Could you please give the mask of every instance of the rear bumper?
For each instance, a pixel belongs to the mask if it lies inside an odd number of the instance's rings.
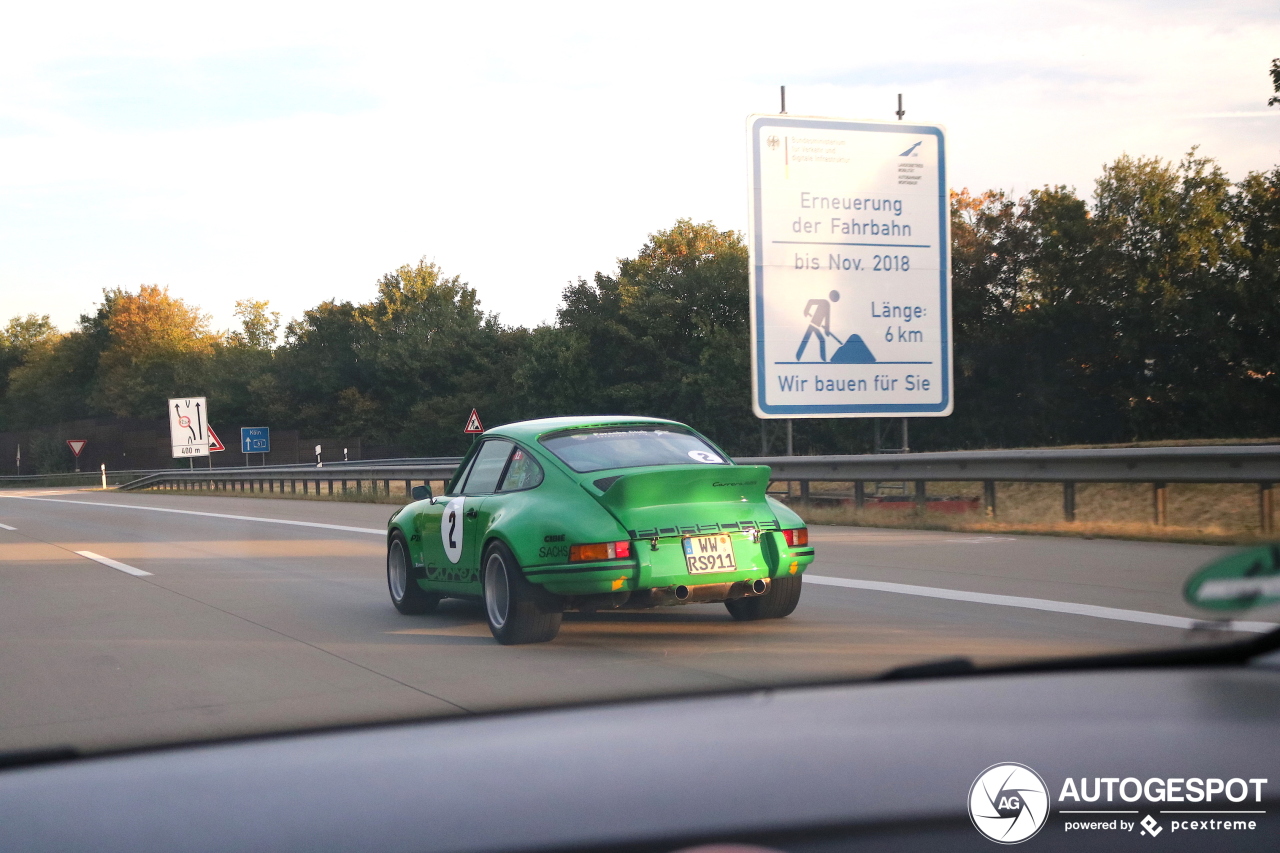
[[[789,548],[780,533],[765,532],[753,543],[747,535],[734,538],[735,571],[690,574],[686,565],[681,537],[633,541],[634,559],[584,564],[566,564],[525,568],[526,578],[556,594],[573,596],[653,590],[673,590],[681,586],[691,588],[765,580],[802,574],[815,557],[811,547]]]

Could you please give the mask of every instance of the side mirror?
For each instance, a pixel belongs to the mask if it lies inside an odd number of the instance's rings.
[[[432,491],[429,485],[418,485],[411,488],[411,496],[414,501],[418,501],[425,500],[432,497]]]
[[[1273,544],[1237,552],[1207,565],[1189,578],[1184,587],[1184,598],[1188,603],[1202,608],[1216,610],[1243,610],[1271,605],[1280,602],[1280,545]]]

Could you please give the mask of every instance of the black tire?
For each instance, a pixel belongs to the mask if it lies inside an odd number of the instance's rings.
[[[393,605],[403,615],[419,615],[434,612],[443,596],[425,591],[416,583],[421,572],[414,567],[403,535],[397,531],[392,536],[388,544],[387,563],[387,578],[389,591]]]
[[[784,618],[794,611],[799,601],[802,588],[802,576],[789,576],[772,580],[768,591],[763,595],[742,598],[725,602],[725,606],[734,619],[740,621],[750,621],[764,619]]]
[[[482,573],[486,618],[492,634],[501,645],[513,645],[546,642],[556,638],[563,615],[549,595],[527,580],[509,549],[501,542],[494,542],[486,549],[482,563]]]

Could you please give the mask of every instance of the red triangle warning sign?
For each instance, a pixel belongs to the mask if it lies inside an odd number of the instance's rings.
[[[87,440],[66,440],[75,457],[79,456],[83,448],[87,444]]]
[[[483,433],[484,429],[478,416],[477,410],[473,408],[468,419],[463,433]]]
[[[216,434],[211,426],[207,426],[207,430],[209,441],[208,452],[215,452],[224,451],[225,447]]]

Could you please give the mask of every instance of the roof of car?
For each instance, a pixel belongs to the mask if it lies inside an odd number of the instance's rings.
[[[618,415],[593,415],[537,419],[512,423],[493,428],[487,431],[487,435],[503,436],[519,440],[532,441],[545,434],[567,429],[639,424],[684,426],[677,422],[659,418]]]

